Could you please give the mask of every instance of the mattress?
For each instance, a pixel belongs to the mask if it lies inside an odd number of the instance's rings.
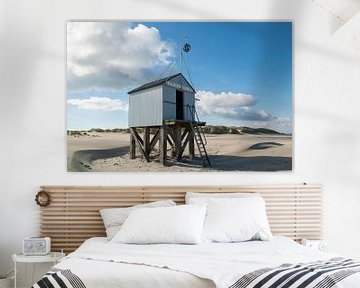
[[[279,266],[288,274],[293,265],[300,263],[312,263],[312,267],[324,264],[334,266],[330,259],[338,259],[336,255],[313,250],[297,243],[286,237],[274,237],[273,241],[251,241],[239,243],[206,243],[198,245],[181,245],[169,244],[147,245],[113,244],[109,242],[104,238],[92,238],[88,240],[74,252],[70,254],[54,267],[56,271],[71,271],[84,285],[68,287],[117,287],[126,288],[130,287],[153,288],[172,287],[176,288],[180,287],[209,288],[216,287],[220,288],[239,287],[279,287],[277,286],[255,286],[237,285],[241,279],[248,279],[250,275],[254,275],[254,270],[273,274],[272,269]],[[360,275],[359,270],[360,264],[348,259],[343,262],[353,263],[347,271],[351,273],[330,285],[318,287],[346,287],[353,288],[360,287]],[[308,272],[309,267],[302,267],[296,265],[292,277],[299,274],[299,270]],[[273,284],[285,274],[280,273],[277,277],[271,280]],[[316,287],[312,285],[295,285],[290,287]]]

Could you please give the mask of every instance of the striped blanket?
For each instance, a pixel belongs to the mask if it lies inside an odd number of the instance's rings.
[[[44,277],[31,287],[34,288],[86,288],[82,281],[78,276],[74,274],[68,269],[64,270],[58,269],[53,268],[52,270],[47,273]]]
[[[360,272],[360,262],[357,262],[351,259],[339,258],[334,258],[327,261],[320,261],[302,264],[285,264],[275,268],[269,268],[261,269],[245,275],[228,288],[312,288],[328,288],[335,287],[336,284],[350,275]]]
[[[336,287],[337,283],[349,276],[360,272],[360,262],[351,259],[339,258],[334,258],[327,261],[318,261],[310,263],[298,264],[284,264],[275,268],[264,268],[250,273],[243,276],[228,288],[327,288]],[[32,288],[86,288],[82,280],[68,269],[63,270],[54,268],[45,275],[42,279],[32,286]]]

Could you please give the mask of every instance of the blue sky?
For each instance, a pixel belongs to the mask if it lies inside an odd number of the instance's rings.
[[[126,92],[137,86],[160,77],[178,61],[178,53],[181,40],[189,42],[193,49],[185,56],[195,88],[201,101],[197,103],[201,118],[211,124],[261,127],[265,127],[288,133],[292,131],[292,22],[140,22],[133,23],[123,22],[69,22],[67,34],[67,64],[68,68],[67,93],[68,129],[110,128],[127,127],[127,109],[128,97]],[[179,64],[172,72],[178,72]],[[189,78],[187,72],[183,70],[185,77]]]

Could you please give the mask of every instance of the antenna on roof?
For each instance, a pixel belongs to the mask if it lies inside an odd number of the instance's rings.
[[[162,75],[166,76],[164,78],[168,78],[173,75],[173,70],[174,72],[176,65],[179,70],[179,72],[183,74],[185,77],[185,73],[183,73],[183,67],[188,77],[188,79],[193,88],[194,87],[195,87],[193,83],[189,68],[186,59],[185,54],[189,53],[192,49],[192,47],[189,43],[186,36],[181,35],[180,38],[180,44],[178,47],[179,51],[178,58],[179,56],[178,61],[175,61],[169,65]]]
[[[180,49],[179,57],[180,57],[179,65],[180,73],[186,74],[182,72],[183,68],[183,65],[185,69],[190,82],[193,87],[195,87],[193,83],[189,68],[187,64],[185,54],[189,53],[190,52],[192,48],[188,41],[187,42],[187,37],[182,36],[181,38]]]
[[[180,73],[182,73],[183,63],[184,61],[185,65],[186,65],[184,57],[184,53],[186,53],[190,52],[191,48],[191,46],[187,41],[187,37],[182,35],[181,34],[180,40],[179,63],[179,67]]]

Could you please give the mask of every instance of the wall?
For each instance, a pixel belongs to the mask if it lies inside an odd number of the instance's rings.
[[[163,97],[162,95],[163,91],[161,86],[155,87],[134,93],[129,96],[129,127],[139,127],[150,126],[161,125],[163,117],[162,115],[163,111],[162,102]]]
[[[164,85],[163,87],[162,85],[163,93],[163,119],[166,120],[171,120],[176,119],[176,90],[175,88]]]
[[[196,107],[194,94],[184,91],[184,119],[187,120],[191,120],[193,119],[193,115],[195,118],[196,116],[191,114],[195,114],[194,113],[193,107]]]
[[[260,183],[323,183],[325,190],[325,237],[329,240],[330,250],[347,256],[360,258],[358,246],[360,239],[360,134],[359,130],[360,124],[360,69],[359,58],[355,58],[352,42],[340,41],[341,29],[333,35],[334,29],[338,26],[337,19],[315,5],[312,1],[264,0],[243,1],[239,0],[225,1],[219,6],[217,1],[195,1],[153,0],[151,5],[146,0],[128,1],[108,0],[105,6],[102,1],[89,0],[68,1],[35,0],[31,1],[3,0],[0,4],[0,97],[1,153],[0,178],[1,195],[0,208],[0,273],[5,273],[11,266],[10,254],[19,251],[24,237],[38,234],[39,211],[34,203],[34,196],[41,184],[117,185],[206,184],[228,185]],[[70,19],[151,19],[290,19],[294,20],[294,102],[295,126],[294,171],[287,173],[233,173],[201,174],[187,173],[164,175],[153,173],[136,174],[128,173],[87,174],[66,172],[65,73],[65,20]]]
[[[168,85],[164,85],[163,88],[163,120],[171,120],[176,119],[176,91],[177,89],[173,87]],[[194,94],[187,91],[183,88],[184,104],[184,120],[192,120],[192,117],[189,111],[188,105],[193,106],[195,105],[195,101]],[[178,77],[173,78],[168,82],[171,82],[186,87],[191,88],[181,76],[176,76]]]

